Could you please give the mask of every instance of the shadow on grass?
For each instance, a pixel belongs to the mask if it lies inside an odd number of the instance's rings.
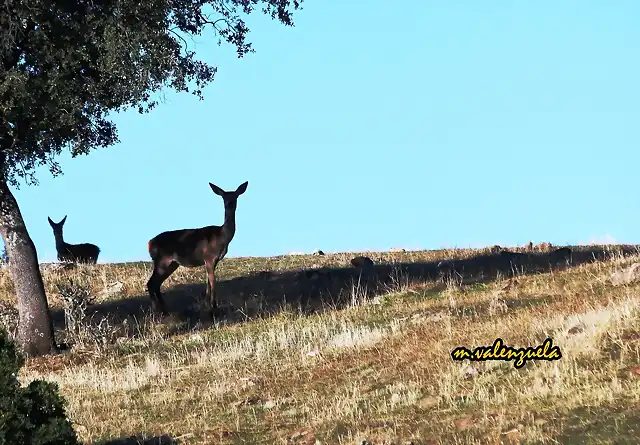
[[[146,439],[134,436],[101,442],[99,445],[177,445],[180,443],[176,440],[175,440],[168,435],[163,435]]]
[[[572,250],[571,266],[567,264],[564,257],[553,252],[547,253],[534,252],[524,253],[505,251],[499,253],[478,255],[467,259],[452,260],[449,270],[437,267],[439,262],[425,262],[382,264],[360,267],[325,268],[278,271],[263,271],[255,274],[217,282],[217,294],[219,303],[225,314],[219,321],[223,323],[236,323],[259,317],[268,317],[287,309],[307,314],[328,309],[339,309],[355,303],[359,303],[385,292],[399,290],[411,284],[439,280],[458,279],[463,286],[491,281],[501,277],[539,273],[607,259],[618,256],[626,256],[638,253],[638,246],[618,246],[606,248],[580,246]],[[210,326],[212,322],[206,312],[206,306],[201,303],[206,277],[203,270],[203,282],[199,284],[182,284],[163,290],[164,298],[174,321],[178,321],[177,332]],[[90,312],[97,318],[109,316],[117,323],[132,317],[142,318],[150,311],[150,298],[145,295],[124,300],[110,301],[91,306]],[[52,312],[56,327],[64,327],[64,314],[59,309]]]
[[[564,418],[568,419],[561,433],[553,438],[560,443],[580,445],[608,443],[623,444],[638,444],[640,439],[640,406],[637,403],[635,407],[621,406],[614,406],[579,407],[570,411]]]

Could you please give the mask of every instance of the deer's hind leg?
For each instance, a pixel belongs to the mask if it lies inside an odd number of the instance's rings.
[[[165,315],[168,314],[160,289],[163,282],[180,266],[176,261],[167,262],[159,261],[154,261],[154,267],[153,272],[147,284],[147,288],[152,302],[152,310],[155,312],[159,312]]]

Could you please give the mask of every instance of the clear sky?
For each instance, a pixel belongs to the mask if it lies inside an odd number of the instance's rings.
[[[397,6],[388,1],[306,1],[292,29],[256,15],[248,20],[256,53],[237,60],[232,49],[217,46],[215,39],[199,38],[195,50],[219,68],[216,80],[207,88],[205,102],[188,95],[167,94],[167,102],[146,116],[133,111],[115,116],[122,143],[77,159],[60,158],[65,175],[54,179],[43,169],[38,187],[23,187],[15,192],[41,261],[55,261],[55,245],[47,215],[57,222],[66,214],[65,237],[69,243],[92,242],[102,247],[101,262],[147,260],[146,242],[161,231],[223,223],[223,202],[207,185],[210,181],[228,191],[249,180],[247,192],[238,200],[237,231],[227,256],[265,256],[290,252],[384,250],[393,247],[420,249],[537,243],[572,244],[609,240],[625,243],[640,243],[640,201],[637,197],[640,131],[640,2],[634,0],[611,2],[579,0],[559,2],[475,1],[448,2],[410,1]]]

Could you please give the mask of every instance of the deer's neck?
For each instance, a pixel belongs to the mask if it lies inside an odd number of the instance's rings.
[[[235,233],[236,228],[235,215],[235,210],[225,210],[225,217],[224,222],[222,228],[222,233],[224,237],[228,240],[232,239]]]
[[[64,242],[62,234],[54,234],[55,238],[56,245],[56,249],[59,251],[64,251],[65,249],[65,245],[66,243]]]

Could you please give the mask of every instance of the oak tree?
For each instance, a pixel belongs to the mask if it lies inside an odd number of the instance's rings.
[[[6,0],[0,6],[0,230],[10,261],[9,265],[17,296],[20,317],[18,339],[23,350],[30,355],[40,355],[55,351],[53,330],[36,252],[11,189],[22,183],[37,184],[36,169],[45,164],[54,176],[62,172],[55,158],[67,149],[75,157],[99,147],[107,147],[118,142],[117,130],[107,114],[135,107],[140,113],[150,112],[157,104],[157,92],[166,88],[203,97],[203,88],[214,79],[216,67],[199,60],[187,43],[189,37],[210,33],[217,36],[219,43],[234,45],[239,58],[253,50],[247,36],[249,29],[245,21],[248,14],[259,11],[288,26],[293,26],[292,14],[301,7],[302,0],[47,0]]]

